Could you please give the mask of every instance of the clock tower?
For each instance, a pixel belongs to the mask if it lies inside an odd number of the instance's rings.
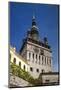
[[[27,31],[27,36],[23,41],[22,48],[21,46],[20,53],[18,54],[22,55],[22,57],[26,59],[29,65],[28,70],[28,71],[34,78],[38,78],[40,74],[40,73],[51,72],[52,72],[52,53],[50,45],[49,46],[48,41],[46,37],[45,37],[43,41],[40,41],[39,36],[39,30],[36,23],[36,19],[34,15],[33,14],[32,20],[32,24],[30,30]]]

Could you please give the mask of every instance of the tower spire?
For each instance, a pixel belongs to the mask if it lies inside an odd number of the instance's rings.
[[[36,26],[35,14],[33,12],[32,22],[32,26]]]

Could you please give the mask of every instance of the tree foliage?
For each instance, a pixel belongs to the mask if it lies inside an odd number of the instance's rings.
[[[41,82],[39,78],[38,79],[34,79],[30,74],[22,69],[18,66],[12,63],[10,65],[11,72],[12,74],[21,78],[27,81],[35,86],[41,85]]]

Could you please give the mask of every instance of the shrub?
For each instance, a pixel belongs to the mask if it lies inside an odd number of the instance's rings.
[[[41,82],[39,78],[38,79],[34,79],[29,73],[23,70],[18,66],[12,63],[11,62],[10,67],[11,71],[13,75],[17,76],[25,80],[34,85],[41,85]]]

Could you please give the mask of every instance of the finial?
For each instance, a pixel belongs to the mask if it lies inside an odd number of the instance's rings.
[[[35,15],[33,13],[33,19],[35,19]]]
[[[33,19],[35,19],[35,12],[33,10]]]

